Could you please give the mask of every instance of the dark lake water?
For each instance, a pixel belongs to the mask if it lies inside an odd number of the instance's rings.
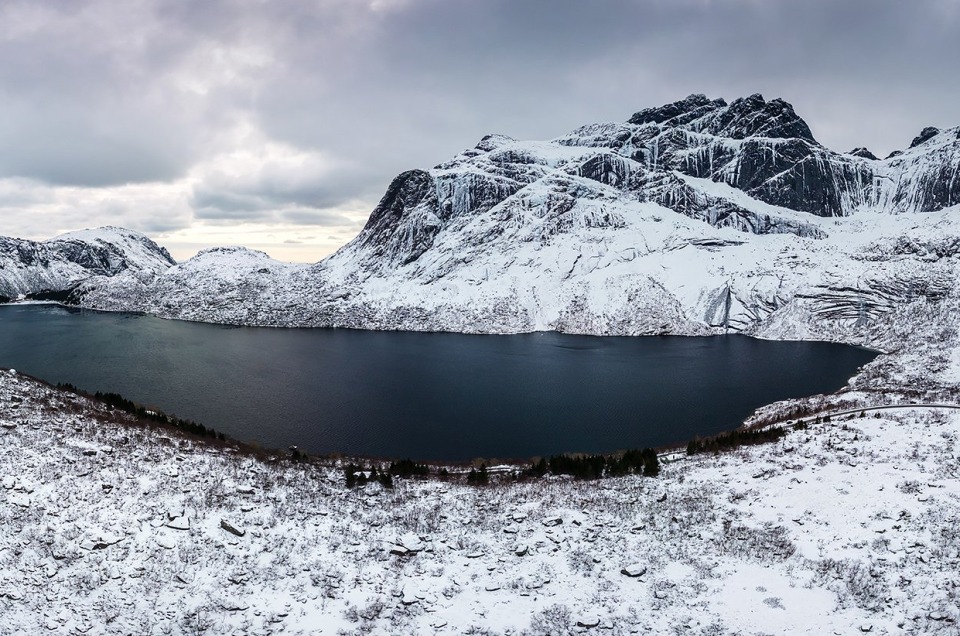
[[[0,364],[54,382],[68,382],[86,390],[116,392],[136,401],[211,426],[237,439],[280,449],[295,444],[312,453],[342,453],[427,460],[465,460],[479,457],[520,459],[564,452],[603,452],[673,443],[734,428],[757,407],[781,399],[834,391],[876,354],[859,348],[823,343],[761,341],[739,336],[699,338],[669,337],[593,337],[542,333],[508,336],[489,336],[332,330],[235,328],[163,320],[146,316],[74,311],[51,305],[0,306]]]

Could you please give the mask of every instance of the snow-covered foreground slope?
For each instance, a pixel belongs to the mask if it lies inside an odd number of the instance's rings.
[[[0,378],[0,633],[510,634],[628,633],[681,634],[957,634],[960,617],[960,530],[955,526],[960,510],[960,413],[933,410],[895,411],[794,431],[777,443],[716,456],[698,456],[666,464],[659,478],[630,477],[583,483],[553,478],[468,488],[461,479],[398,482],[392,492],[375,485],[349,491],[336,467],[257,459],[137,423],[72,394],[60,393],[9,371]]]
[[[21,296],[49,293],[57,295],[70,289],[79,283],[93,278],[108,279],[116,277],[129,285],[140,285],[153,281],[175,262],[168,252],[142,234],[121,228],[105,227],[65,234],[43,242],[38,242],[0,237],[0,300],[16,299]]]

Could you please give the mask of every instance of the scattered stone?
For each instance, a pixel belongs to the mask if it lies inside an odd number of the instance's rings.
[[[112,535],[103,535],[93,539],[88,539],[80,543],[80,548],[87,550],[102,550],[118,543],[123,540],[124,537]]]
[[[465,556],[469,559],[474,559],[483,557],[486,554],[482,551],[477,550],[479,551],[473,551]]]
[[[30,508],[31,506],[30,498],[24,494],[17,494],[13,495],[8,495],[7,499],[9,503],[17,506],[23,508]]]
[[[237,525],[231,523],[225,519],[221,519],[220,523],[220,527],[224,530],[238,537],[243,537],[246,533],[245,529],[244,529],[237,524]]]
[[[168,537],[164,536],[157,536],[156,539],[156,543],[161,547],[165,549],[173,549],[176,545],[176,541]]]
[[[625,575],[632,578],[637,578],[643,576],[647,571],[647,567],[641,564],[633,564],[629,565],[621,570],[621,574]]]
[[[232,584],[237,585],[241,585],[245,583],[249,580],[249,574],[245,572],[234,572],[227,577],[227,580]]]
[[[185,516],[181,516],[175,518],[167,523],[166,526],[172,529],[188,531],[190,529],[190,525],[189,518]]]
[[[594,615],[587,615],[579,618],[576,622],[576,626],[584,628],[590,628],[597,627],[600,623],[600,618]]]
[[[254,494],[255,490],[252,486],[246,485],[241,485],[236,488],[237,493],[244,495],[250,495]]]
[[[529,553],[529,549],[528,545],[524,544],[518,544],[514,549],[515,554],[520,557],[525,556]]]
[[[498,591],[502,588],[501,587],[498,583],[490,583],[485,586],[485,591],[490,592]]]
[[[404,549],[409,553],[416,553],[424,550],[427,547],[420,537],[412,533],[407,533],[400,537],[396,544]]]
[[[229,612],[244,611],[248,609],[250,605],[240,602],[239,600],[231,599],[232,600],[224,601],[221,605],[222,609]]]
[[[545,518],[542,522],[542,524],[547,527],[552,527],[560,525],[564,522],[559,516],[552,516]]]

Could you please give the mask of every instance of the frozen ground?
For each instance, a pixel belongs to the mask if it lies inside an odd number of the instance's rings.
[[[582,483],[558,478],[516,482],[504,474],[487,487],[468,487],[461,479],[418,481],[397,479],[393,492],[374,485],[348,492],[335,465],[308,465],[248,456],[227,447],[203,445],[164,429],[156,429],[8,371],[0,374],[0,633],[129,634],[173,633],[464,634],[958,634],[960,614],[960,461],[960,413],[940,410],[888,411],[793,431],[780,442],[715,456],[699,456],[666,464],[659,479],[632,477]]]

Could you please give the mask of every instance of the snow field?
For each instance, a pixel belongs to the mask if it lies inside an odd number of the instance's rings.
[[[666,464],[659,479],[633,477],[587,482],[553,479],[514,482],[508,477],[486,488],[471,488],[457,480],[398,480],[393,492],[374,485],[350,491],[333,463],[307,465],[250,456],[135,423],[100,406],[5,371],[0,384],[0,633],[137,633],[506,634],[629,633],[688,634],[958,633],[960,534],[954,523],[960,511],[959,416],[935,411],[896,411],[793,431],[780,442],[715,456],[699,456]]]

